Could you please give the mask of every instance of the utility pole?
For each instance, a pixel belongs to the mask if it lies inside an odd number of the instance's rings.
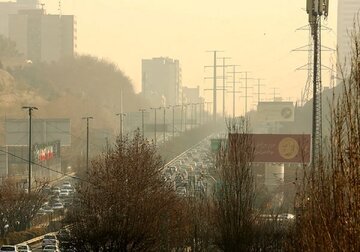
[[[89,117],[84,117],[81,119],[86,120],[87,124],[87,137],[86,152],[86,171],[88,174],[89,170],[89,120],[94,118],[92,117],[91,117],[87,116]]]
[[[223,111],[222,115],[224,119],[225,117],[225,107],[226,95],[225,97],[226,93],[226,69],[227,65],[225,63],[227,59],[232,59],[229,57],[222,57],[218,59],[222,59],[223,65],[222,64],[223,76],[222,75],[223,83],[223,90],[222,88],[223,94],[223,106],[222,113]]]
[[[116,116],[119,116],[120,119],[119,124],[119,136],[121,140],[123,137],[123,117],[126,116],[126,113],[117,113]]]
[[[206,51],[208,52],[212,52],[213,54],[213,66],[204,66],[207,67],[212,67],[213,69],[213,106],[213,120],[216,121],[217,107],[217,67],[219,67],[217,64],[217,53],[223,51],[214,50],[212,51]]]
[[[243,71],[245,72],[241,72],[245,74],[245,78],[240,78],[244,80],[245,80],[245,87],[240,87],[245,89],[245,95],[243,96],[245,99],[245,111],[244,116],[246,116],[247,110],[248,101],[247,100],[248,97],[252,97],[253,96],[248,96],[248,89],[252,88],[253,87],[248,87],[248,80],[253,79],[255,78],[248,78],[248,75],[249,71]]]
[[[32,165],[31,167],[32,161],[32,111],[34,110],[38,110],[38,108],[33,106],[23,106],[22,109],[26,109],[28,110],[29,118],[29,129],[28,152],[28,192],[30,195],[31,189],[32,169]]]
[[[242,83],[238,81],[238,82],[236,80],[236,74],[239,74],[243,72],[236,72],[236,67],[241,65],[231,65],[233,69],[233,71],[231,72],[233,79],[232,91],[231,92],[229,91],[228,93],[232,93],[233,97],[233,107],[232,105],[233,118],[235,118],[235,114],[236,108],[235,104],[236,102],[235,94],[237,93],[241,93],[238,91],[236,91],[236,83],[238,83]]]
[[[141,113],[141,121],[142,119],[141,123],[142,131],[143,139],[145,137],[144,134],[144,112],[146,112],[146,109],[139,109],[139,110]]]
[[[311,32],[313,39],[313,44],[314,48],[313,53],[313,98],[312,133],[312,164],[314,168],[317,160],[322,151],[322,100],[321,63],[321,20],[322,16],[327,17],[329,8],[329,0],[307,0],[306,5],[307,3],[306,9],[308,14],[309,22],[311,28]]]
[[[257,94],[258,98],[258,100],[257,98],[259,104],[261,101],[261,94],[265,94],[266,93],[261,93],[261,87],[266,86],[261,84],[261,80],[265,80],[263,79],[258,78],[257,81],[257,91],[258,89],[257,93],[254,94]]]
[[[273,100],[275,103],[276,99],[276,95],[280,95],[279,92],[277,92],[275,91],[280,89],[276,87],[270,89],[273,89]]]

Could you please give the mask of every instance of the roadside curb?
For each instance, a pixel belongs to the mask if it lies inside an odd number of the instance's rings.
[[[25,244],[29,245],[40,242],[44,237],[46,235],[50,235],[58,233],[56,232],[52,232],[45,234],[41,236],[36,237],[27,241],[22,242],[16,245]]]

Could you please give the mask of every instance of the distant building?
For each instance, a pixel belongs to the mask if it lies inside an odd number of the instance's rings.
[[[161,58],[143,59],[142,62],[142,94],[151,102],[155,105],[176,105],[181,104],[182,91],[181,72],[179,61],[174,59],[159,57]]]
[[[200,97],[200,89],[198,85],[196,88],[184,87],[183,88],[183,93],[182,100],[184,104],[189,103],[202,103],[204,102],[204,98]]]
[[[338,3],[337,31],[338,60],[338,64],[339,62],[343,67],[346,60],[345,74],[349,74],[350,66],[349,62],[351,61],[350,56],[352,44],[351,41],[351,37],[350,37],[354,27],[354,22],[358,15],[360,10],[360,0],[339,0]]]
[[[30,9],[34,9],[38,8],[38,0],[18,0],[15,2],[9,2],[11,1],[5,2],[0,2],[0,35],[7,37],[9,36],[9,15],[13,14],[17,14],[19,10]]]
[[[17,14],[13,14],[9,15],[9,38],[16,43],[18,51],[24,55],[26,59],[34,61],[45,61],[47,62],[56,61],[63,57],[73,56],[76,45],[75,43],[76,39],[75,30],[76,23],[73,15],[46,15],[43,9],[31,9],[27,10],[19,10]]]

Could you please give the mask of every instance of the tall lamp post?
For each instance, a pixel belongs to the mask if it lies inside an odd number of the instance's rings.
[[[184,130],[186,133],[187,129],[187,121],[188,107],[189,104],[185,104],[184,106],[185,106],[184,121]]]
[[[38,110],[38,108],[33,106],[23,106],[22,109],[26,109],[28,110],[29,118],[29,129],[28,154],[28,191],[29,195],[31,191],[31,183],[32,171],[31,167],[32,159],[32,111],[34,110]]]
[[[163,113],[164,111],[163,120],[163,141],[165,145],[166,137],[166,111],[167,107],[164,106],[163,109],[164,109]]]
[[[183,130],[183,120],[184,108],[184,104],[182,104],[181,107],[180,124],[180,132],[184,131]]]
[[[142,123],[141,121],[142,132],[143,138],[144,136],[144,112],[146,112],[146,109],[139,109],[139,110],[141,113],[141,117]]]
[[[173,140],[175,136],[175,109],[176,107],[180,107],[182,105],[170,105],[169,108],[172,108],[172,136]]]
[[[88,117],[84,117],[81,119],[86,120],[87,124],[87,137],[86,152],[86,170],[88,174],[89,170],[89,120],[94,118],[89,116]]]
[[[156,141],[157,143],[156,139],[157,123],[156,118],[157,120],[156,115],[156,110],[158,109],[162,109],[160,108],[151,108],[149,109],[154,110],[154,144],[156,147]]]
[[[119,129],[119,134],[121,140],[123,137],[123,117],[126,116],[126,113],[117,113],[116,116],[119,116],[120,120]]]

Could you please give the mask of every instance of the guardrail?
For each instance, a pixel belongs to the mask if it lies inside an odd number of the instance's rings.
[[[209,136],[213,135],[212,133],[211,135],[207,136],[200,141],[196,144],[191,147],[180,154],[165,164],[165,167],[170,165],[186,153],[191,150],[202,144],[204,140],[205,141]]]
[[[38,243],[43,240],[44,236],[46,235],[50,235],[57,234],[57,232],[52,232],[45,234],[41,236],[36,237],[27,241],[22,242],[16,245],[25,244],[26,244],[30,246],[34,244]]]

